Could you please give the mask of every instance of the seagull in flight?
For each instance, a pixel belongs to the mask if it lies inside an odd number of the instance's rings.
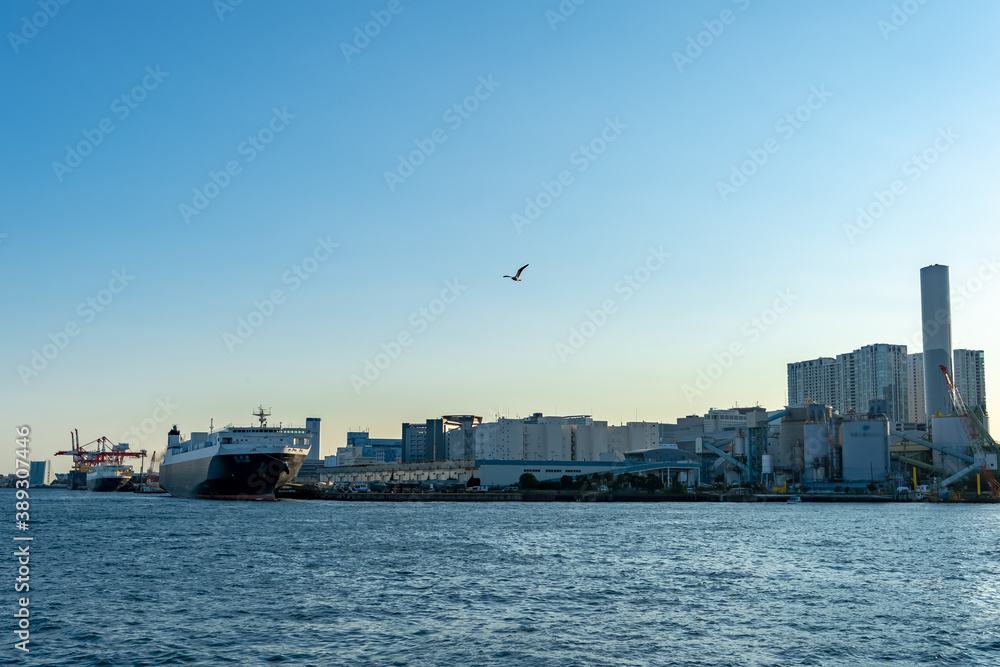
[[[510,278],[514,281],[521,281],[520,276],[523,271],[528,265],[527,263],[518,270],[514,276],[506,275],[502,277],[506,278]]]

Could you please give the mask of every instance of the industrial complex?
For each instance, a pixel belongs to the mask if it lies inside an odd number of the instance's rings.
[[[516,484],[521,474],[530,472],[540,481],[610,472],[657,475],[665,486],[702,487],[739,485],[761,489],[847,490],[860,489],[890,493],[914,491],[930,494],[968,493],[996,495],[997,445],[988,434],[983,350],[952,350],[949,267],[934,264],[920,271],[923,352],[909,354],[905,345],[874,343],[840,355],[788,363],[788,405],[770,411],[761,406],[712,409],[703,415],[688,415],[675,423],[633,422],[613,426],[590,415],[550,416],[538,412],[526,418],[500,418],[490,423],[475,415],[446,415],[403,425],[400,439],[374,439],[364,431],[350,432],[336,455],[320,458],[317,444],[296,481],[349,485],[390,484],[461,484],[473,479],[489,489]]]
[[[961,495],[1000,496],[994,477],[1000,451],[988,432],[983,350],[952,350],[949,267],[934,264],[920,270],[922,352],[909,354],[905,345],[876,343],[834,356],[787,363],[788,405],[769,410],[761,406],[712,409],[701,415],[688,415],[670,423],[638,421],[614,425],[587,415],[554,416],[536,412],[529,417],[486,420],[477,415],[447,415],[401,424],[400,438],[374,438],[363,430],[347,432],[347,442],[331,456],[321,457],[319,418],[309,418],[303,430],[308,453],[294,481],[348,489],[398,485],[449,488],[504,489],[515,485],[527,472],[540,482],[627,474],[658,477],[656,488],[690,489],[741,487],[758,491],[843,491],[936,497]],[[31,472],[38,480],[50,474],[47,465]]]

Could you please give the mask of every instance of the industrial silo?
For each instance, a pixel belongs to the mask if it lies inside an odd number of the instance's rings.
[[[804,480],[818,482],[826,480],[830,474],[831,449],[827,422],[811,422],[803,425],[803,446]]]
[[[889,467],[889,422],[883,419],[874,420],[844,421],[841,426],[842,459],[843,463],[843,480],[848,481],[868,481],[880,482],[886,480]]]

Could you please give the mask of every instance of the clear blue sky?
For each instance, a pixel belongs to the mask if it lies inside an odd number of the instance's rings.
[[[710,3],[586,2],[558,21],[559,2],[244,2],[227,12],[211,1],[69,3],[47,18],[35,1],[3,4],[2,216],[0,246],[4,340],[0,357],[5,453],[12,450],[14,424],[33,426],[37,459],[69,443],[65,432],[78,427],[85,442],[101,435],[158,450],[174,422],[185,432],[249,418],[260,402],[286,423],[322,417],[324,452],[332,454],[349,428],[369,428],[375,437],[399,437],[400,423],[447,414],[589,413],[615,423],[636,418],[663,421],[737,403],[779,408],[785,400],[786,364],[878,342],[906,343],[919,352],[919,268],[932,263],[950,264],[953,284],[979,288],[954,314],[953,345],[987,350],[988,389],[1000,387],[995,345],[1000,275],[990,262],[997,250],[998,58],[995,2],[927,3],[893,27],[893,3],[852,0],[835,4],[718,0]],[[844,230],[896,180],[901,193],[867,229]],[[409,341],[369,386],[352,382],[391,340]],[[744,346],[725,371],[694,395],[684,391],[733,343]],[[239,344],[237,325],[277,289],[283,301]],[[577,350],[570,335],[608,302],[610,313]],[[38,374],[22,377],[51,336],[66,343]],[[418,145],[435,148],[410,175],[386,180]],[[547,208],[520,230],[511,219],[540,195]],[[792,306],[760,328],[780,290],[794,295]],[[752,155],[760,156],[744,183],[730,174]],[[385,23],[367,43],[355,35],[378,17]],[[155,433],[128,437],[129,428],[156,419]],[[211,173],[227,185],[200,202]],[[458,284],[457,297],[437,304],[447,281]],[[520,284],[500,278],[529,262]],[[907,162],[928,150],[934,164]],[[623,281],[648,278],[636,292]],[[105,299],[99,313],[86,299]],[[650,247],[671,257],[651,260]],[[170,399],[170,416],[155,408]]]

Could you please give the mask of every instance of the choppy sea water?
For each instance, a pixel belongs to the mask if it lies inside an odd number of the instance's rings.
[[[402,503],[303,501],[256,503],[185,500],[161,496],[37,490],[32,494],[31,653],[15,651],[12,614],[8,612],[0,664],[114,666],[153,665],[854,665],[883,664],[1000,665],[1000,510],[999,506],[661,503]],[[15,562],[5,559],[4,609],[14,611]],[[13,508],[13,492],[3,489],[0,498]]]

